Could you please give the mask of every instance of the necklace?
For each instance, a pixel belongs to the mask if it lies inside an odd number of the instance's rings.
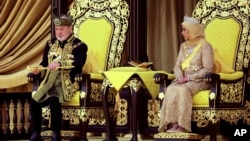
[[[188,47],[187,52],[189,54],[191,54],[192,53],[194,48],[192,47]]]
[[[186,52],[186,57],[187,57],[193,52],[194,48],[193,46],[188,46]]]

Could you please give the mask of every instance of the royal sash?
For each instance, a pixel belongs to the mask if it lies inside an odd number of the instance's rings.
[[[201,44],[203,43],[199,43],[197,46],[196,48],[195,46],[195,48],[191,54],[182,62],[181,66],[182,70],[186,69],[187,68],[190,66],[190,62],[193,58],[198,52],[201,48]]]

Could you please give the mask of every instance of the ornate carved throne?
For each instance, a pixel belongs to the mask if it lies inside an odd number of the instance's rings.
[[[101,92],[102,82],[104,78],[101,73],[102,72],[121,65],[123,49],[126,38],[126,33],[128,28],[129,8],[125,0],[119,0],[115,1],[111,0],[94,1],[82,0],[75,0],[71,5],[68,14],[72,16],[74,20],[73,27],[73,34],[87,44],[88,48],[88,53],[86,62],[83,68],[83,73],[76,76],[75,79],[81,86],[80,90],[76,93],[71,102],[62,104],[63,112],[63,122],[67,127],[61,133],[65,139],[80,138],[83,140],[87,140],[86,133],[89,132],[101,133],[106,131],[105,120],[102,107]],[[49,107],[45,107],[43,110],[43,116],[45,121],[49,121],[50,117]],[[40,134],[45,138],[51,137],[53,132],[46,130]],[[34,83],[34,91],[37,89],[38,83],[30,74],[28,80]],[[110,104],[113,104],[114,100],[112,88],[111,88],[109,99]],[[127,118],[126,111],[125,114],[120,114],[123,118]],[[127,105],[121,104],[126,108],[122,108],[125,112]]]
[[[246,101],[246,87],[249,68],[250,48],[250,26],[249,22],[250,12],[249,8],[250,4],[248,1],[237,0],[233,1],[229,0],[200,0],[197,4],[193,13],[193,17],[197,18],[201,23],[205,25],[205,32],[207,40],[213,45],[215,58],[214,63],[215,69],[214,73],[207,74],[204,80],[212,85],[211,89],[198,92],[193,98],[193,106],[192,121],[197,124],[195,125],[200,128],[210,127],[205,133],[199,133],[202,134],[210,134],[210,140],[217,140],[216,136],[219,132],[219,124],[221,120],[228,122],[231,124],[236,124],[240,120],[246,118],[248,112],[245,105]],[[167,74],[158,74],[155,81],[165,87],[164,83],[168,82],[172,79],[166,79],[173,76],[173,74],[165,75]],[[156,134],[155,138],[174,138],[167,134],[163,135]],[[162,88],[158,98],[163,99],[164,95],[163,88]]]
[[[80,0],[75,2],[70,6],[69,14],[75,19],[74,26],[74,34],[82,40],[87,44],[89,48],[87,61],[85,67],[83,69],[81,95],[81,104],[85,108],[82,114],[83,116],[82,120],[85,126],[82,130],[85,130],[84,133],[89,132],[105,132],[106,130],[105,119],[103,113],[101,93],[102,82],[104,78],[101,72],[106,71],[112,68],[119,67],[121,64],[124,45],[126,38],[126,32],[128,28],[129,9],[128,5],[125,0],[111,1],[113,0],[96,1],[92,1]],[[114,101],[115,103],[113,95],[116,92],[112,90],[110,91],[109,102],[112,104]],[[124,116],[122,110],[120,116]],[[124,111],[126,111],[126,104],[122,106],[125,106]]]

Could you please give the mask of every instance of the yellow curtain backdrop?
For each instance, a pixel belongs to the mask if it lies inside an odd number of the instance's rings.
[[[27,84],[26,76],[29,71],[25,68],[29,65],[34,65],[38,64],[41,58],[43,49],[47,41],[51,38],[50,31],[51,20],[50,11],[51,11],[50,4],[51,0],[1,0],[0,5],[0,44],[0,92],[19,91],[28,91],[29,88]]]

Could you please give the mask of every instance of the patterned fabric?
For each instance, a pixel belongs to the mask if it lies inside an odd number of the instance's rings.
[[[78,39],[72,35],[66,40],[61,42],[56,39],[53,39],[49,41],[45,48],[42,62],[40,64],[41,66],[46,67],[53,61],[56,61],[60,63],[63,68],[56,70],[58,71],[44,70],[46,71],[41,73],[46,75],[43,77],[39,87],[37,91],[33,93],[33,99],[37,101],[38,102],[42,102],[44,101],[51,96],[52,96],[49,92],[52,87],[54,87],[57,93],[56,95],[53,95],[59,97],[60,103],[69,102],[71,99],[79,89],[78,83],[74,82],[74,78],[77,73],[81,73],[82,72],[82,68],[85,62],[86,58],[87,46]],[[68,68],[68,66],[73,66],[73,68]]]
[[[191,59],[190,63],[189,67],[188,67],[182,71],[181,66],[182,63],[186,58],[187,49],[185,47],[184,49],[185,43],[181,44],[181,47],[174,70],[176,78],[172,83],[172,84],[168,86],[165,92],[165,97],[163,101],[160,120],[159,132],[163,132],[166,131],[169,124],[177,122],[179,126],[184,127],[187,131],[191,131],[191,116],[193,103],[192,96],[196,93],[201,90],[209,89],[210,85],[202,80],[206,73],[212,72],[213,68],[213,50],[211,46],[208,42],[204,41],[201,46],[201,48],[197,54]],[[177,84],[175,81],[182,76],[185,75],[189,77],[189,81],[183,84]]]

